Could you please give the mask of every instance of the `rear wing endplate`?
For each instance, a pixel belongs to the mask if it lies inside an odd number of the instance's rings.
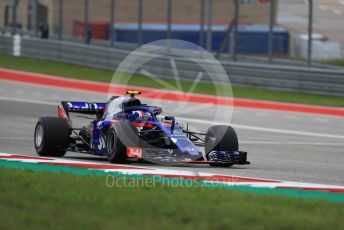
[[[106,103],[98,103],[80,102],[62,101],[60,105],[63,109],[67,116],[69,116],[69,113],[76,113],[93,115],[97,115],[102,114],[106,105]]]

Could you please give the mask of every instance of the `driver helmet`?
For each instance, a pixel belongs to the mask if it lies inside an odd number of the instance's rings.
[[[142,120],[143,119],[145,115],[144,111],[140,110],[134,110],[136,111],[132,111],[132,117],[134,117],[136,119],[141,119]]]

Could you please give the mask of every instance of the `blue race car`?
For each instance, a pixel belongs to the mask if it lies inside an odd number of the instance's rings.
[[[127,96],[114,96],[105,103],[71,102],[63,101],[58,106],[58,117],[40,117],[36,125],[34,136],[34,143],[36,151],[39,155],[60,157],[65,155],[67,151],[90,154],[101,156],[106,156],[109,161],[115,163],[128,163],[134,161],[145,161],[162,164],[195,163],[208,163],[212,166],[231,166],[235,164],[249,164],[246,152],[238,151],[238,139],[235,131],[231,126],[223,125],[211,126],[206,133],[197,133],[184,128],[173,116],[161,116],[162,108],[144,104],[135,96],[142,93],[138,91],[131,90],[126,92]],[[70,113],[96,116],[90,124],[81,128],[75,128],[70,117]],[[204,147],[204,152],[200,151],[198,147]]]

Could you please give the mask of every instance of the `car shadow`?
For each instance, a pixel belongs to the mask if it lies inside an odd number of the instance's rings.
[[[160,164],[152,162],[130,162],[130,164],[123,164],[126,165],[145,166],[150,167],[154,166],[155,167],[161,167],[170,168],[172,169],[177,167],[180,168],[186,168],[184,169],[190,168],[194,168],[205,169],[203,168],[212,169],[218,169],[222,171],[222,170],[227,169],[236,170],[240,170],[248,168],[246,165],[236,165],[229,167],[214,167],[210,166],[206,163],[202,164],[197,163],[197,164],[190,163],[170,164]],[[102,163],[107,163],[111,164],[107,159],[106,157],[96,156],[64,156],[63,158],[78,160],[89,161],[97,162]]]

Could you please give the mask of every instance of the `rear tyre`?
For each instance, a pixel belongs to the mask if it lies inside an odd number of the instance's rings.
[[[60,157],[64,156],[67,151],[69,143],[70,129],[68,125],[66,120],[62,118],[52,117],[41,117],[38,121],[35,128],[34,139],[34,143],[36,151],[40,156],[49,156]]]
[[[137,129],[127,122],[118,122],[113,125],[108,131],[106,139],[107,158],[110,162],[115,163],[129,163],[127,160],[127,147],[133,147],[137,146],[136,140],[140,139],[139,138],[137,133]]]
[[[231,126],[223,125],[216,125],[210,127],[207,132],[205,140],[205,152],[207,157],[210,152],[214,150],[221,151],[237,151],[239,146],[238,141],[237,135],[235,131]],[[234,164],[230,163],[210,163],[211,166],[224,167],[232,166]]]

